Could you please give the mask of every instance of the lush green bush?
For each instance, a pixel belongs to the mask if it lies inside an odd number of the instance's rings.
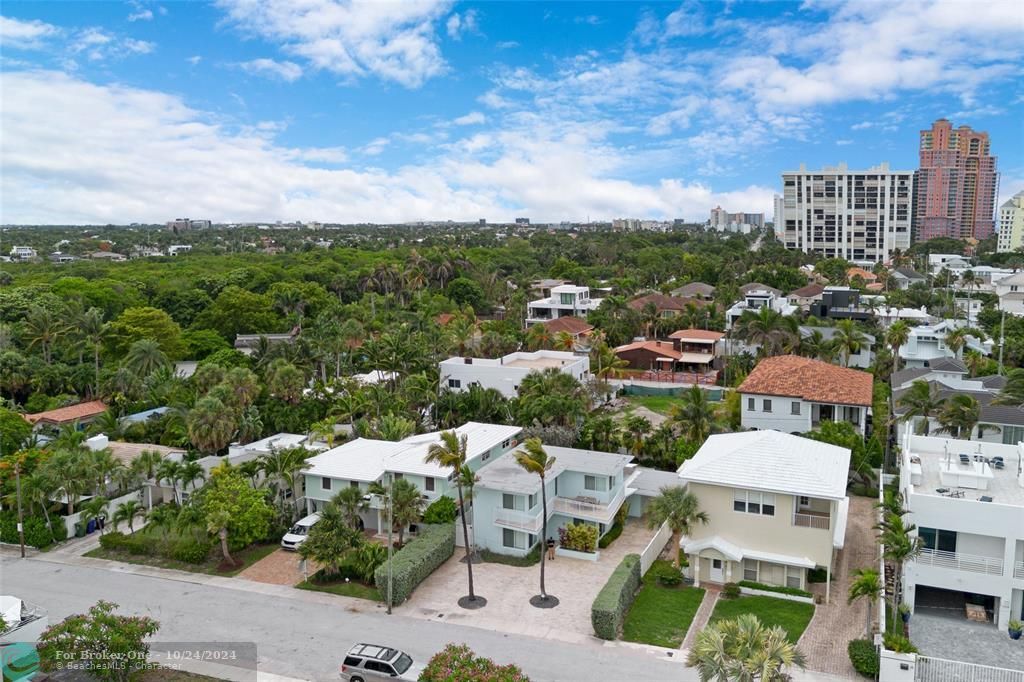
[[[827,574],[827,570],[823,568],[816,568],[807,570],[807,583],[822,583],[826,582]]]
[[[578,523],[574,523],[559,529],[559,545],[563,548],[575,551],[592,553],[596,551],[599,531],[597,527],[593,525]]]
[[[455,521],[457,516],[457,506],[454,500],[447,496],[442,496],[428,506],[423,515],[423,523],[430,524],[438,524],[451,523]]]
[[[657,564],[651,569],[654,574],[654,577],[661,586],[670,587],[678,586],[682,581],[682,576],[681,571],[676,569],[671,563],[666,562],[665,564]]]
[[[888,632],[883,635],[883,640],[885,648],[891,651],[899,653],[918,653],[917,649],[912,643],[910,639],[898,633],[892,632]]]
[[[55,516],[51,518],[52,530],[47,527],[45,518],[36,516],[24,516],[23,521],[23,526],[25,545],[41,549],[51,545],[55,535],[58,542],[65,540],[68,536],[64,520]],[[0,541],[12,544],[19,544],[19,538],[17,527],[17,516],[16,512],[10,510],[0,513]]]
[[[641,584],[640,559],[639,554],[630,554],[625,556],[613,572],[593,602],[591,612],[592,626],[596,635],[604,640],[613,640],[617,638],[626,615],[634,600]]]
[[[797,596],[808,597],[814,596],[810,592],[796,588],[770,585],[748,580],[743,580],[738,583],[739,586],[765,591]]]
[[[438,525],[422,524],[418,536],[393,555],[392,560],[392,581],[393,585],[392,604],[399,604],[405,601],[422,581],[455,553],[455,523]],[[388,601],[388,567],[386,562],[375,570],[374,581],[384,600]]]
[[[618,521],[616,521],[609,529],[604,536],[601,537],[598,544],[599,548],[603,549],[611,545],[612,542],[620,536],[624,528],[623,524]]]
[[[733,582],[724,583],[721,596],[725,599],[738,599],[741,595],[741,591],[739,585]]]
[[[171,550],[171,557],[175,560],[196,565],[204,563],[209,557],[212,547],[212,543],[205,540],[201,541],[193,539],[185,539],[174,544]]]
[[[495,563],[519,567],[533,566],[540,562],[543,549],[542,543],[538,543],[526,556],[517,556],[498,553],[483,549],[479,551],[480,558],[483,562],[490,563]]]
[[[490,659],[476,655],[466,644],[448,644],[443,650],[432,657],[419,678],[420,682],[450,682],[454,680],[472,680],[476,682],[529,682],[529,678],[514,664],[500,666]]]
[[[872,679],[876,679],[878,675],[880,662],[878,652],[875,646],[870,640],[864,639],[856,639],[850,641],[848,645],[848,653],[851,663],[856,671],[863,676]]]

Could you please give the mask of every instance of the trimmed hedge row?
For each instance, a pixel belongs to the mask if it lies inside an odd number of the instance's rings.
[[[165,542],[158,538],[150,535],[134,534],[126,535],[120,532],[114,531],[100,536],[100,547],[109,551],[122,551],[132,555],[145,556],[162,556],[186,563],[198,565],[204,563],[209,557],[212,547],[212,543],[206,540],[197,540],[193,538],[186,538],[173,542]]]
[[[848,655],[852,665],[859,674],[865,677],[873,680],[877,678],[880,666],[880,658],[877,648],[872,641],[865,639],[855,639],[848,642]]]
[[[759,590],[809,598],[814,596],[810,592],[796,588],[770,585],[748,580],[744,580],[737,583],[740,586]]]
[[[592,626],[596,635],[604,640],[615,640],[618,636],[625,618],[639,590],[642,578],[640,566],[641,558],[639,554],[629,554],[623,558],[593,602],[591,612]]]
[[[453,555],[455,550],[455,523],[448,524],[425,524],[420,526],[418,536],[393,555],[392,581],[394,590],[391,604],[400,604],[409,598],[415,588],[435,570]],[[374,581],[385,603],[388,599],[388,564],[386,562],[375,570]]]
[[[55,535],[58,542],[65,540],[67,536],[67,530],[63,518],[51,514],[52,532],[47,528],[45,518],[38,516],[24,516],[23,521],[23,528],[25,544],[29,546],[41,549],[51,545]],[[15,544],[19,544],[19,535],[17,529],[17,515],[15,511],[10,510],[0,513],[0,542]]]
[[[607,532],[605,535],[600,538],[598,545],[600,549],[606,548],[616,539],[620,536],[625,526],[617,520],[616,521]]]

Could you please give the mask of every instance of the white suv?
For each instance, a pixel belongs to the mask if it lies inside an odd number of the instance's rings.
[[[314,513],[299,520],[284,536],[281,541],[282,548],[289,550],[297,550],[299,546],[305,541],[311,528],[319,521],[320,517],[319,513]]]
[[[417,681],[425,666],[415,664],[409,655],[397,649],[373,644],[356,644],[348,651],[340,670],[340,678],[347,682],[366,682],[383,680]]]

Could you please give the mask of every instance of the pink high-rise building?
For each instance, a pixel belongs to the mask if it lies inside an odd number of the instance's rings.
[[[975,131],[968,126],[956,128],[946,119],[938,119],[929,130],[920,131],[919,168],[916,174],[916,198],[913,224],[917,242],[939,237],[984,239],[994,233],[994,216],[997,188],[996,157],[991,155],[988,133]]]

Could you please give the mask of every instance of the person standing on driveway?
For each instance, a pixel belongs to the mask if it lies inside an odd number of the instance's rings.
[[[546,542],[547,550],[548,560],[555,560],[555,542],[553,538],[549,536]]]

